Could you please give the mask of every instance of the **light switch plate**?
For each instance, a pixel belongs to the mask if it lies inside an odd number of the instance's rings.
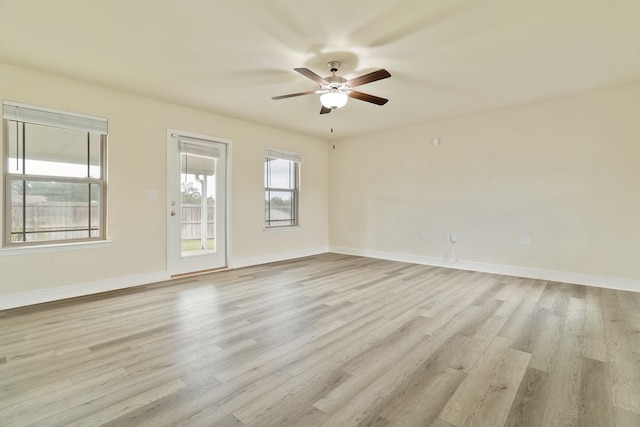
[[[532,242],[532,240],[531,235],[527,234],[525,235],[521,235],[520,238],[520,245],[525,246],[531,246]]]

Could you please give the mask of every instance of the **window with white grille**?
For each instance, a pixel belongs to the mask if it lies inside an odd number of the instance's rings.
[[[107,119],[3,101],[4,134],[4,246],[18,246],[96,240],[105,240],[106,184],[105,175],[106,163]]]
[[[299,194],[299,172],[301,156],[296,153],[270,148],[266,148],[265,153],[264,171],[265,193],[265,228],[278,227],[297,226],[299,222],[298,212]]]

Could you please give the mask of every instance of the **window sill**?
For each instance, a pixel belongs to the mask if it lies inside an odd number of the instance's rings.
[[[298,225],[295,226],[289,226],[273,227],[263,228],[264,233],[265,232],[280,232],[293,231],[297,231],[302,229],[302,227]]]
[[[94,248],[109,247],[111,244],[111,240],[99,240],[101,241],[80,242],[57,244],[51,244],[31,246],[11,247],[0,248],[0,256],[8,256],[32,254],[42,253],[63,251],[82,250],[90,248]]]

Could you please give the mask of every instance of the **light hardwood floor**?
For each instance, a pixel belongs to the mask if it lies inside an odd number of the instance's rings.
[[[172,425],[205,426],[505,426],[640,426],[640,294],[588,287],[332,254],[205,275],[115,292],[0,312],[0,426]]]

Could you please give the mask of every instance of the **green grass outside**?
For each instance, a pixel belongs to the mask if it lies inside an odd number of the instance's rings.
[[[191,240],[182,240],[181,247],[182,252],[186,252],[190,251],[199,250],[201,249],[201,243],[200,239],[195,239]],[[208,239],[208,247],[207,249],[211,250],[215,250],[215,243],[214,239]]]

